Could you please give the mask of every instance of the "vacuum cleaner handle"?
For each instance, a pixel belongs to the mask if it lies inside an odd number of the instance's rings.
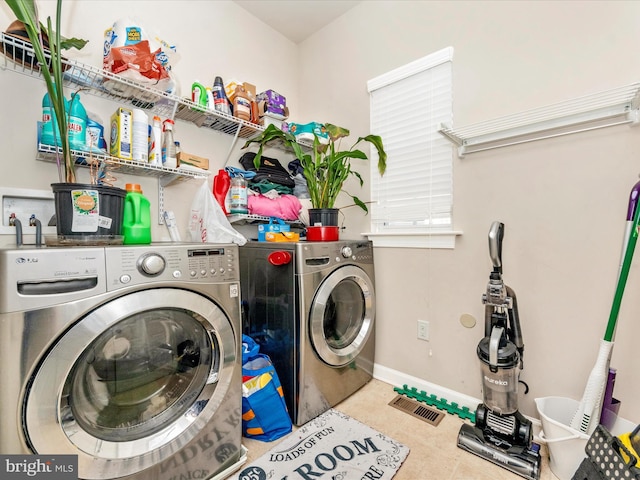
[[[494,268],[494,272],[498,273],[502,273],[502,242],[504,234],[504,224],[495,220],[491,226],[489,233],[489,252]]]
[[[510,340],[514,343],[520,355],[520,368],[523,369],[523,363],[524,345],[518,310],[516,294],[509,286],[506,286],[507,294],[511,299],[512,303],[512,307],[509,311],[510,330],[509,331]]]

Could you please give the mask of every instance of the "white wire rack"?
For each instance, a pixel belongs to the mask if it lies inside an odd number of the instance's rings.
[[[248,139],[263,131],[264,127],[219,112],[206,109],[188,99],[156,89],[151,86],[143,85],[107,71],[69,59],[64,59],[62,63],[64,72],[63,77],[66,86],[87,92],[95,96],[103,97],[150,111],[164,118],[177,119],[227,135]],[[0,33],[0,53],[0,69],[34,77],[41,77],[40,66],[35,57],[30,43],[11,35]]]
[[[640,120],[639,110],[640,104],[640,81],[632,84],[511,115],[459,128],[453,128],[448,125],[442,125],[438,131],[458,147],[458,155],[462,158],[466,154],[560,136],[624,124],[637,124]]]
[[[264,127],[240,119],[233,116],[204,108],[188,99],[156,89],[151,86],[143,85],[101,69],[69,59],[63,59],[64,84],[95,96],[103,97],[149,111],[164,118],[178,119],[234,138],[229,149],[229,156],[239,138],[250,139],[263,131]],[[0,60],[0,69],[7,70],[33,77],[41,77],[40,66],[35,57],[30,43],[11,35],[1,32],[0,37]],[[286,151],[290,149],[277,142],[269,146]],[[304,148],[311,149],[312,145],[307,142],[299,142]]]

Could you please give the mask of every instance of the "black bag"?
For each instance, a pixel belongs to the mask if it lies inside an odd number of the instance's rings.
[[[240,158],[239,162],[244,169],[253,172],[257,173],[250,181],[254,183],[258,183],[264,180],[291,188],[295,187],[295,182],[289,173],[280,163],[277,159],[261,156],[260,163],[260,167],[256,170],[254,163],[255,153],[247,152]]]

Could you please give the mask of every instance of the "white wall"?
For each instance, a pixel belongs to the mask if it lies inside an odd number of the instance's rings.
[[[70,50],[67,55],[87,65],[102,66],[102,47],[104,30],[120,19],[128,17],[141,23],[150,35],[154,34],[177,47],[177,59],[173,64],[173,71],[184,96],[190,98],[191,83],[196,80],[211,86],[217,74],[227,81],[234,79],[255,84],[259,92],[271,88],[286,96],[293,117],[299,109],[297,82],[297,46],[231,1],[202,2],[198,1],[84,1],[64,0],[61,32],[64,36],[88,39],[89,43],[81,51]],[[41,101],[46,89],[42,80],[0,71],[0,107],[4,113],[0,118],[0,132],[5,160],[3,170],[11,168],[11,177],[0,181],[0,186],[7,186],[50,190],[49,184],[58,181],[55,165],[35,160],[36,122],[41,116]],[[174,133],[183,150],[210,159],[210,170],[215,173],[223,167],[234,138],[178,120]],[[164,207],[175,212],[183,241],[187,238],[188,214],[193,193],[201,184],[200,179],[176,184],[164,189]],[[105,135],[109,134],[109,118],[120,104],[81,92],[82,105],[105,124]],[[158,195],[158,181],[152,177],[131,176],[115,172],[120,188],[129,182],[141,183],[144,192],[157,213]],[[0,5],[0,28],[5,29],[15,16],[3,1]],[[171,240],[165,226],[154,223],[152,230],[153,241]],[[44,19],[48,14],[55,18],[55,1],[39,1],[40,15]],[[240,140],[231,154],[229,164],[238,166],[237,160],[244,152],[239,149],[245,143]],[[81,181],[88,181],[88,171],[77,169]],[[285,168],[288,158],[282,157]]]
[[[503,255],[505,281],[517,293],[525,346],[523,378],[532,390],[520,400],[525,414],[537,415],[532,398],[553,395],[580,398],[606,328],[616,281],[629,192],[638,178],[638,153],[640,129],[625,126],[454,158],[454,229],[463,231],[454,250],[376,249],[377,315],[378,320],[376,363],[481,399],[479,364],[474,350],[483,333],[484,311],[481,301],[491,268],[486,238],[492,221],[499,220],[506,224]],[[454,126],[462,126],[629,84],[640,80],[638,29],[640,2],[516,1],[512,2],[364,1],[300,46],[300,89],[306,110],[347,125],[357,134],[368,133],[368,98],[365,81],[447,46],[454,46]],[[612,366],[618,369],[615,396],[621,400],[621,415],[640,422],[640,385],[635,341],[640,335],[640,302],[636,294],[640,286],[639,260],[632,267],[620,316]],[[431,342],[416,340],[416,319],[431,321]],[[459,320],[462,314],[471,314],[478,320],[474,329],[463,328]],[[353,223],[356,233],[367,230],[367,220],[358,216]],[[304,92],[323,92],[306,96]]]
[[[454,228],[464,232],[453,250],[375,249],[378,319],[377,364],[476,397],[481,397],[476,345],[484,333],[482,297],[491,267],[486,243],[491,221],[505,222],[504,279],[517,292],[525,345],[525,369],[522,376],[532,390],[520,403],[524,414],[536,415],[533,398],[549,395],[580,397],[603,335],[614,291],[629,191],[637,179],[638,128],[618,127],[610,129],[454,158]],[[216,74],[251,82],[261,89],[272,88],[287,96],[294,121],[328,121],[351,128],[353,137],[368,133],[369,114],[366,80],[447,46],[454,46],[454,125],[464,125],[628,84],[640,78],[638,30],[640,2],[515,1],[511,2],[365,1],[300,45],[294,45],[231,2],[139,2],[65,0],[64,33],[92,40],[79,57],[82,62],[100,65],[103,29],[125,15],[144,19],[144,24],[178,46],[181,58],[174,68],[185,93],[194,79],[210,83]],[[1,184],[45,189],[56,179],[54,166],[35,161],[34,131],[45,86],[38,81],[0,71],[0,132],[5,160]],[[640,386],[635,341],[640,338],[639,261],[632,268],[621,313],[612,366],[619,368],[615,394],[622,401],[621,414],[632,421],[640,422]],[[211,158],[213,172],[221,167],[229,147],[229,138],[179,122],[175,130],[185,149]],[[165,189],[167,209],[173,207],[184,229],[194,181]],[[369,229],[369,219],[354,208],[347,209],[345,238],[355,238]],[[87,96],[86,107],[107,119],[116,105]],[[431,321],[431,342],[416,340],[416,319]],[[153,201],[157,182],[151,179],[137,179]],[[458,318],[467,312],[478,320],[473,329],[462,328]],[[4,3],[0,7],[0,26],[8,25],[12,16]],[[163,227],[155,226],[154,240],[169,239]],[[54,2],[44,1],[42,11],[52,10]],[[370,176],[366,163],[360,171],[366,181]],[[180,8],[189,21],[177,21]],[[357,195],[368,199],[366,188]]]

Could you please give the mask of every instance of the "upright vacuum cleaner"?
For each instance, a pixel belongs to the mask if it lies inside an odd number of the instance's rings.
[[[532,442],[533,436],[531,422],[518,411],[518,397],[519,375],[523,367],[523,356],[524,346],[518,313],[516,297],[514,291],[502,282],[502,241],[504,233],[504,224],[493,221],[489,233],[489,251],[493,266],[486,292],[482,298],[485,309],[485,337],[478,343],[477,354],[481,362],[481,368],[483,392],[483,403],[477,406],[475,426],[464,423],[459,432],[457,443],[459,447],[526,478],[534,480],[539,480],[541,459],[539,452],[539,445]]]

